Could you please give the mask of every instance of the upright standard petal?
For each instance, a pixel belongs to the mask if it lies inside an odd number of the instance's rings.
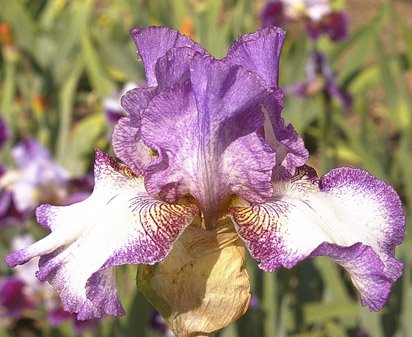
[[[155,73],[155,66],[159,58],[165,55],[170,49],[178,47],[187,47],[203,54],[205,52],[203,48],[187,36],[182,35],[176,30],[165,27],[147,27],[149,28],[138,29],[136,28],[131,30],[130,33],[135,43],[145,68],[146,77],[148,86],[157,86],[157,81]]]
[[[269,147],[255,132],[264,123],[260,103],[268,92],[258,78],[240,67],[201,56],[196,56],[192,63],[190,80],[172,86],[158,94],[150,103],[142,118],[142,136],[145,143],[158,152],[160,156],[146,169],[146,185],[150,194],[159,193],[168,200],[175,200],[186,194],[191,194],[199,201],[205,218],[216,218],[223,199],[232,193],[238,193],[249,199],[258,200],[271,194],[270,173],[274,163],[274,155]]]
[[[102,152],[96,152],[95,171],[96,186],[91,196],[82,202],[68,206],[60,206],[42,205],[37,209],[38,222],[52,231],[47,237],[29,246],[6,257],[6,263],[12,267],[24,263],[37,256],[41,256],[37,276],[42,281],[48,280],[55,290],[59,292],[65,310],[77,313],[80,320],[100,317],[105,314],[122,316],[124,312],[118,297],[113,266],[125,264],[153,264],[161,260],[167,255],[176,239],[197,213],[197,208],[192,205],[174,205],[166,203],[149,196],[145,191],[142,178],[136,176],[127,168],[121,166]]]
[[[280,55],[286,32],[280,28],[270,27],[250,34],[240,36],[237,41],[233,43],[228,52],[227,59],[231,63],[239,65],[261,77],[266,82],[269,87],[278,87],[279,67]]]
[[[245,241],[253,257],[258,261],[261,268],[267,271],[274,271],[281,267],[291,268],[306,257],[324,255],[329,256],[348,270],[354,284],[360,292],[362,303],[375,311],[380,310],[388,298],[391,286],[402,273],[402,263],[394,258],[394,248],[401,243],[405,229],[405,219],[399,197],[391,187],[363,170],[348,168],[340,168],[332,170],[318,181],[314,170],[304,166],[292,180],[274,183],[274,196],[265,203],[251,207],[233,208],[231,212],[239,234]]]
[[[285,177],[289,177],[294,174],[295,168],[304,165],[308,158],[308,153],[301,138],[294,130],[292,125],[285,125],[284,121],[281,117],[281,112],[283,108],[283,94],[282,90],[278,88],[279,66],[281,49],[285,38],[285,31],[279,28],[270,27],[251,34],[240,36],[236,42],[231,46],[228,53],[227,60],[231,63],[239,65],[259,76],[274,93],[270,96],[265,104],[265,109],[264,138],[276,153],[276,166],[274,170],[274,178]]]
[[[141,138],[141,117],[144,110],[152,99],[156,92],[156,88],[136,88],[127,92],[121,99],[121,103],[128,115],[120,119],[113,132],[112,139],[112,143],[113,149],[117,157],[123,161],[136,175],[142,175],[145,169],[151,160],[149,149],[143,142]]]

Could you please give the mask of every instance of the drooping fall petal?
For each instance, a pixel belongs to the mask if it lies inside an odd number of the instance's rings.
[[[264,204],[243,208],[233,208],[231,212],[239,234],[245,241],[253,257],[258,261],[261,268],[267,271],[274,271],[282,267],[291,268],[306,257],[324,255],[329,256],[348,270],[354,283],[361,295],[362,303],[375,311],[381,309],[389,296],[391,286],[402,273],[402,263],[394,258],[394,248],[401,243],[405,228],[405,219],[399,197],[390,186],[372,176],[367,172],[359,169],[341,168],[332,170],[318,181],[312,169],[304,168],[292,180],[274,183],[274,195]]]
[[[78,313],[78,319],[88,319],[100,317],[104,314],[123,316],[124,312],[119,300],[115,280],[114,266],[125,264],[152,264],[161,260],[167,255],[175,241],[197,212],[197,208],[192,205],[171,205],[149,196],[144,189],[142,178],[134,176],[130,169],[120,166],[108,156],[101,152],[96,152],[95,173],[96,186],[91,196],[82,202],[68,206],[59,206],[43,205],[37,209],[38,222],[52,231],[43,239],[6,257],[7,264],[12,267],[24,263],[37,256],[41,256],[37,276],[42,281],[48,280],[55,290],[59,293],[66,311]]]

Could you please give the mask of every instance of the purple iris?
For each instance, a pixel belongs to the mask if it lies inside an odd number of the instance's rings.
[[[347,15],[341,11],[333,11],[328,0],[268,0],[261,14],[262,27],[279,26],[283,26],[288,21],[303,21],[305,25],[308,34],[311,39],[316,40],[322,35],[327,35],[331,40],[336,41],[342,40],[348,37],[348,31],[349,21]]]
[[[275,271],[282,267],[291,268],[305,258],[322,255],[330,257],[349,271],[353,282],[360,293],[362,304],[379,311],[387,301],[392,285],[402,272],[402,263],[394,258],[394,248],[401,243],[405,228],[405,220],[400,199],[392,187],[363,170],[345,167],[334,169],[319,179],[313,169],[305,165],[309,155],[301,138],[290,125],[286,125],[280,115],[283,104],[283,95],[278,85],[279,56],[285,35],[282,29],[270,28],[240,37],[229,49],[227,56],[220,60],[215,59],[191,39],[165,27],[150,27],[130,31],[146,71],[147,87],[130,90],[122,97],[122,105],[129,115],[120,119],[113,133],[113,147],[116,155],[124,163],[119,163],[103,152],[96,151],[94,192],[85,201],[69,206],[42,205],[37,210],[37,221],[52,232],[47,237],[6,257],[7,264],[12,267],[24,263],[37,256],[41,256],[37,277],[42,281],[48,280],[61,297],[65,310],[76,313],[81,320],[107,315],[124,315],[118,295],[114,266],[126,264],[153,264],[163,260],[186,227],[194,225],[210,230],[220,226],[220,219],[228,217],[263,271]]]

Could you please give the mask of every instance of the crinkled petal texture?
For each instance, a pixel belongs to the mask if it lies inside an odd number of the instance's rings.
[[[229,49],[227,59],[234,64],[240,65],[246,69],[253,72],[259,76],[271,87],[278,87],[279,67],[281,49],[285,38],[285,31],[279,28],[271,27],[250,34],[242,35],[233,44]]]
[[[147,145],[157,151],[159,155],[145,171],[147,191],[152,195],[158,193],[167,200],[172,201],[185,194],[191,194],[198,200],[205,218],[211,217],[215,218],[224,197],[234,193],[239,194],[249,200],[256,201],[271,195],[272,189],[270,182],[271,170],[275,163],[274,153],[262,138],[255,133],[263,124],[263,117],[260,104],[268,92],[263,83],[253,74],[240,67],[224,61],[218,61],[208,57],[197,55],[192,60],[189,80],[176,84],[162,91],[152,99],[142,118],[142,138]]]
[[[305,147],[303,141],[290,124],[286,126],[281,116],[281,111],[283,108],[283,92],[278,86],[279,68],[280,54],[285,37],[285,33],[282,29],[271,27],[259,31],[254,33],[241,36],[238,39],[231,47],[228,53],[227,60],[232,63],[239,65],[254,73],[264,80],[267,86],[271,88],[273,94],[265,104],[265,115],[264,138],[276,153],[276,165],[273,172],[275,179],[289,177],[295,173],[295,168],[304,165],[309,157],[308,152]]]
[[[392,284],[401,276],[403,265],[394,256],[394,247],[401,243],[405,229],[405,219],[399,197],[391,187],[363,170],[348,168],[333,169],[318,181],[316,175],[312,169],[304,166],[293,179],[274,183],[274,196],[265,203],[251,207],[230,209],[239,234],[243,238],[253,257],[258,261],[261,268],[267,271],[274,271],[281,267],[291,268],[306,257],[325,255],[330,257],[349,271],[352,281],[360,292],[362,304],[375,311],[380,310],[387,300]]]
[[[155,88],[136,88],[129,91],[122,97],[121,101],[123,108],[127,111],[128,115],[120,119],[113,132],[112,139],[112,143],[113,149],[117,157],[123,161],[136,175],[142,175],[145,169],[150,162],[151,159],[149,149],[143,142],[141,138],[141,115],[155,94]]]
[[[115,280],[114,266],[126,264],[153,264],[163,259],[169,252],[173,243],[198,212],[194,205],[174,205],[166,203],[149,196],[145,191],[142,179],[133,175],[128,168],[120,166],[108,156],[101,152],[96,152],[95,173],[96,186],[91,196],[83,202],[63,207],[43,205],[37,209],[38,222],[51,230],[51,234],[39,241],[6,257],[7,264],[12,267],[26,262],[36,256],[41,256],[37,277],[42,281],[48,280],[61,297],[65,310],[77,313],[80,320],[95,318],[105,315],[123,315],[124,312],[119,300]]]
[[[124,161],[133,171],[136,175],[141,175],[150,162],[149,148],[143,142],[141,138],[141,118],[150,101],[156,94],[169,86],[181,81],[189,76],[189,64],[191,59],[196,52],[202,54],[206,53],[200,46],[189,38],[178,33],[178,31],[170,29],[166,27],[150,27],[142,29],[135,29],[131,30],[131,34],[134,40],[144,65],[149,88],[138,88],[128,91],[122,98],[121,103],[128,115],[121,119],[114,130],[112,139],[113,147],[117,157]]]
[[[158,83],[155,71],[155,67],[158,59],[164,56],[170,50],[174,48],[187,47],[196,51],[202,54],[205,53],[204,49],[191,39],[185,35],[181,35],[178,31],[165,27],[147,27],[149,28],[137,29],[132,29],[130,33],[137,47],[140,56],[144,65],[147,82],[148,86],[156,86]]]

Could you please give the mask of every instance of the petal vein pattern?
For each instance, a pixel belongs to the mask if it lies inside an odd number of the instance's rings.
[[[159,194],[171,201],[185,194],[191,194],[199,201],[204,215],[215,217],[223,198],[231,193],[236,192],[243,196],[262,200],[262,196],[271,196],[270,174],[275,162],[275,155],[268,145],[256,134],[256,130],[264,124],[260,103],[268,92],[257,77],[241,68],[222,61],[213,60],[209,57],[195,56],[190,71],[190,79],[172,86],[158,94],[150,103],[142,118],[142,138],[148,146],[158,151],[159,157],[146,169],[146,186],[150,194]]]
[[[301,168],[292,180],[274,183],[274,196],[265,203],[251,207],[230,209],[239,234],[245,241],[252,255],[256,259],[263,270],[274,271],[282,267],[291,268],[306,257],[325,255],[330,257],[349,271],[351,278],[361,295],[362,304],[367,306],[372,310],[380,310],[388,298],[392,284],[401,276],[403,264],[394,258],[394,248],[401,243],[405,229],[405,221],[400,200],[395,191],[388,185],[372,176],[366,171],[348,168],[341,168],[332,170],[318,181],[313,171],[308,167]]]
[[[149,196],[144,189],[142,178],[134,176],[130,169],[121,166],[104,153],[97,151],[95,165],[96,187],[91,196],[83,202],[65,207],[42,205],[37,210],[38,222],[52,231],[47,237],[29,246],[6,257],[7,265],[14,266],[24,263],[36,256],[41,256],[37,276],[42,281],[48,280],[61,297],[65,310],[78,313],[78,319],[91,319],[107,314],[116,316],[125,314],[118,297],[113,266],[127,264],[153,264],[163,259],[171,249],[174,242],[198,212],[194,205],[174,205],[166,203]]]

